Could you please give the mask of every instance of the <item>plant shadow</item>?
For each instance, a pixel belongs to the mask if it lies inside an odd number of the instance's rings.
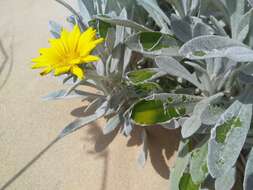
[[[169,179],[170,172],[169,161],[177,150],[179,145],[180,130],[167,130],[160,126],[153,126],[151,127],[147,127],[148,143],[148,152],[150,159],[150,161],[153,167],[158,174],[162,177],[166,179]],[[135,127],[127,144],[127,146],[140,146],[142,142],[141,139],[141,133],[143,129],[143,127],[135,126]]]
[[[94,148],[90,149],[87,149],[87,153],[94,156],[95,159],[102,159],[103,161],[103,174],[100,190],[106,190],[107,188],[108,167],[109,165],[109,149],[106,148],[109,146],[110,142],[111,143],[118,133],[118,129],[114,130],[112,133],[105,135],[103,133],[101,127],[98,126],[97,123],[94,123],[88,128],[83,139],[86,142],[92,142],[92,145],[94,142]]]
[[[180,131],[178,130],[167,130],[159,126],[155,126],[147,128],[148,140],[148,152],[151,163],[154,169],[161,177],[165,179],[169,179],[170,173],[170,168],[169,161],[177,150],[179,145]],[[88,133],[90,137],[89,140],[93,141],[95,145],[93,151],[89,151],[88,153],[93,154],[100,154],[99,158],[104,157],[104,159],[108,159],[108,155],[109,153],[107,149],[106,149],[117,135],[120,129],[118,129],[107,135],[104,135],[100,127],[95,125],[88,128]],[[131,147],[132,146],[141,146],[142,142],[141,135],[143,128],[138,126],[135,126],[127,142],[127,146]]]

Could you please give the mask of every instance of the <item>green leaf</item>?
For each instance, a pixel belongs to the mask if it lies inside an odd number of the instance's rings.
[[[173,56],[178,55],[178,51],[179,47],[178,42],[173,36],[167,34],[163,34],[159,32],[140,32],[138,33],[128,37],[125,42],[128,47],[132,50],[143,54],[149,57],[153,57],[159,55],[169,55]]]
[[[217,127],[216,132],[216,141],[219,143],[224,143],[229,132],[230,131],[235,128],[238,128],[242,126],[242,124],[239,118],[238,117],[234,117],[230,119],[223,124]]]
[[[227,36],[227,34],[223,27],[220,23],[214,16],[210,16],[210,20],[212,23],[216,34],[222,36]]]
[[[102,21],[98,21],[98,32],[100,36],[101,37],[106,38],[107,34],[109,28],[114,27],[110,24]]]
[[[80,11],[80,15],[81,15],[85,23],[87,24],[91,19],[93,15],[97,14],[97,11],[95,10],[94,1],[78,0],[78,6]]]
[[[196,104],[195,109],[194,107],[193,113],[184,123],[181,131],[183,138],[187,138],[194,134],[200,127],[202,124],[202,119],[201,121],[202,115],[207,108],[208,110],[209,105],[213,102],[218,100],[216,99],[220,99],[224,94],[223,93],[219,93],[204,99]]]
[[[89,115],[89,116],[76,119],[75,121],[66,126],[63,130],[59,135],[59,138],[62,138],[85,126],[86,126],[91,123],[100,118],[101,116],[102,118],[102,115],[94,114],[93,115]]]
[[[162,34],[157,32],[151,32],[153,33],[148,32],[144,32],[140,34],[140,42],[143,48],[147,51],[154,50],[154,48],[158,49],[163,48],[156,45],[160,38],[161,38]]]
[[[217,121],[220,117],[221,114],[226,110],[226,106],[222,104],[219,104],[219,102],[215,102],[215,103],[209,105],[207,109],[205,109],[201,116],[201,120],[203,124],[208,125],[215,125]]]
[[[209,143],[203,143],[202,146],[195,149],[194,150],[192,153],[190,163],[190,172],[192,179],[192,181],[196,184],[201,184],[206,178],[208,174],[207,162],[208,144]]]
[[[171,57],[165,56],[157,56],[155,59],[155,61],[161,72],[164,72],[170,75],[182,78],[190,82],[200,89],[203,89],[203,87],[198,80],[196,76],[196,75],[191,74],[186,68],[175,59]]]
[[[131,118],[133,122],[139,125],[146,126],[158,124],[165,124],[170,122],[171,120],[179,118],[183,116],[192,111],[193,106],[196,102],[200,100],[200,98],[198,97],[188,95],[176,94],[163,93],[161,94],[155,94],[143,99],[139,101],[134,105],[132,109]]]
[[[189,41],[184,44],[179,51],[180,54],[190,59],[205,59],[212,58],[225,57],[237,62],[244,62],[253,61],[253,51],[248,47],[238,41],[226,37],[211,35],[207,35],[203,36],[197,37]]]
[[[54,21],[49,21],[49,23],[51,30],[50,31],[55,38],[60,38],[62,30],[62,26],[56,22]]]
[[[68,95],[66,90],[60,90],[58,91],[52,92],[42,98],[44,101],[53,100],[69,99],[74,98],[86,98],[90,96],[95,96],[97,95],[92,93],[86,92],[75,90],[74,90],[70,93]]]
[[[89,15],[89,19],[90,18],[94,15],[98,13],[97,12],[95,9],[94,1],[80,0],[78,0],[78,3],[81,14],[82,17],[85,18],[87,17],[87,10]]]
[[[215,180],[215,190],[231,190],[235,182],[236,178],[236,169],[234,168],[232,168],[229,170],[220,177]]]
[[[121,119],[119,115],[118,114],[114,116],[108,120],[104,128],[103,129],[103,134],[106,135],[115,130],[121,123]]]
[[[238,157],[245,142],[250,125],[251,121],[252,113],[252,104],[244,104],[238,101],[235,101],[220,117],[215,126],[211,131],[211,137],[209,141],[208,154],[208,166],[210,174],[215,178],[221,177],[224,173],[233,167]]]
[[[239,26],[244,13],[245,4],[245,0],[241,1],[233,0],[226,0],[226,2],[228,9],[230,13],[231,19],[230,18],[231,28],[232,38],[235,39],[237,39],[238,26]]]
[[[131,83],[136,84],[145,82],[150,79],[158,73],[158,70],[154,68],[149,68],[145,69],[142,69],[128,72],[126,75],[127,78]]]
[[[252,15],[253,11],[253,9],[250,10],[242,16],[242,17],[239,23],[238,22],[237,30],[235,36],[236,34],[236,39],[242,42],[243,42],[246,37],[248,34],[250,26],[249,23],[250,25],[250,19]]]
[[[167,0],[169,3],[173,5],[174,9],[176,9],[179,14],[181,18],[185,17],[187,13],[185,12],[186,10],[185,11],[184,7],[182,3],[182,0]]]
[[[184,173],[181,179],[180,180],[179,186],[179,190],[199,190],[200,186],[201,185],[194,184],[194,182],[193,182],[190,174],[188,173]]]
[[[248,157],[248,158],[245,170],[244,180],[243,184],[244,188],[244,190],[251,190],[253,186],[253,148],[252,148]]]
[[[189,20],[189,17],[187,17],[183,18],[183,19],[178,16],[174,14],[172,14],[171,19],[171,27],[173,32],[177,38],[183,42],[186,42],[193,38],[193,31],[191,23]]]
[[[183,107],[178,109],[173,108],[164,109],[163,107],[163,103],[162,101],[152,100],[146,101],[148,100],[142,100],[136,104],[133,110],[132,117],[136,123],[148,125],[152,125],[165,122],[174,118],[177,118],[181,116],[185,115],[185,111]]]
[[[119,18],[118,17],[112,18],[109,17],[104,15],[97,15],[99,16],[95,16],[95,18],[102,21],[107,23],[111,25],[118,25],[126,27],[128,27],[138,30],[136,31],[141,31],[148,32],[146,31],[152,32],[152,30],[146,27],[131,20]]]
[[[141,137],[142,141],[141,150],[137,160],[139,165],[142,167],[144,167],[145,164],[147,159],[148,153],[148,146],[147,137],[147,133],[145,129],[142,132]]]
[[[181,141],[179,147],[178,153],[175,164],[174,168],[172,168],[170,176],[170,190],[180,190],[179,188],[179,184],[184,173],[188,165],[190,157],[189,148],[188,149],[189,143],[188,145],[189,141]]]
[[[134,89],[137,94],[143,97],[143,95],[147,95],[146,96],[150,94],[161,92],[163,91],[159,84],[158,84],[154,82],[146,82],[144,83],[140,83],[134,86]]]
[[[170,26],[170,21],[168,17],[167,16],[158,5],[156,0],[148,0],[150,1],[144,0],[137,0],[137,3],[145,9],[149,14],[149,16],[153,18],[153,19],[156,23],[161,29],[162,32],[171,34],[171,32],[168,27],[168,23]]]

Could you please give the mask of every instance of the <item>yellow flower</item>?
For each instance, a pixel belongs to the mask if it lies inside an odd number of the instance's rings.
[[[85,32],[81,33],[78,25],[75,25],[73,30],[69,33],[67,30],[63,29],[61,33],[61,37],[58,39],[50,39],[49,42],[52,47],[46,48],[42,48],[39,50],[40,56],[32,60],[35,64],[31,67],[34,69],[43,68],[45,69],[41,72],[41,75],[45,75],[49,73],[54,69],[54,75],[57,76],[62,74],[71,72],[75,75],[80,79],[84,79],[84,73],[83,69],[79,67],[81,64],[98,61],[99,57],[98,56],[90,55],[93,49],[99,44],[103,42],[103,38],[96,39],[96,30],[92,28],[88,28]]]

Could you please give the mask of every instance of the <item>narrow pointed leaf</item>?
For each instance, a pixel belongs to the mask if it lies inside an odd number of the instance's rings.
[[[187,167],[189,162],[190,156],[188,145],[188,141],[184,142],[185,141],[181,141],[179,147],[178,153],[175,164],[174,168],[172,168],[170,176],[170,190],[180,190],[179,187],[180,181]]]
[[[199,190],[200,186],[199,184],[195,184],[192,179],[190,174],[188,173],[184,173],[181,179],[180,180],[179,186],[179,190]]]
[[[200,147],[196,148],[192,153],[190,163],[190,172],[192,179],[192,181],[196,184],[201,184],[206,178],[208,174],[207,162],[208,144],[209,143],[205,143]]]
[[[243,184],[244,188],[244,190],[251,190],[253,186],[253,149],[252,147],[250,154],[249,154],[245,170],[244,180]]]
[[[181,133],[182,133],[183,138],[187,138],[194,134],[200,127],[202,124],[202,120],[201,120],[203,112],[206,110],[213,101],[218,101],[216,100],[220,98],[225,94],[221,93],[219,93],[217,94],[212,96],[204,99],[198,103],[196,105],[193,111],[192,116],[187,119],[184,123],[182,127]]]
[[[61,138],[65,137],[65,136],[70,134],[83,127],[88,125],[89,124],[93,122],[101,117],[102,117],[102,115],[94,114],[89,116],[76,119],[76,120],[65,127],[63,131],[59,134],[59,138]]]
[[[193,75],[183,66],[176,60],[174,58],[166,56],[159,56],[155,58],[155,61],[157,65],[160,69],[161,71],[165,72],[170,75],[182,78],[190,82],[196,86],[201,89],[203,89],[203,87],[199,82],[195,75]]]
[[[131,83],[136,84],[146,82],[156,75],[159,71],[157,68],[148,68],[146,69],[142,69],[128,72],[126,75],[127,78]]]
[[[114,25],[118,25],[126,27],[129,27],[134,29],[138,31],[148,32],[152,32],[152,30],[146,27],[131,20],[119,18],[111,18],[106,16],[100,15],[96,16],[95,17],[95,18],[103,21],[110,24]]]
[[[73,90],[70,94],[66,95],[66,92],[68,91],[64,90],[60,90],[58,91],[52,92],[46,96],[45,96],[41,99],[45,100],[43,101],[54,100],[68,99],[75,98],[80,98],[80,97],[84,98],[89,96],[89,94],[88,92],[85,96],[84,92],[83,94],[79,94],[74,91]]]
[[[103,129],[103,134],[105,135],[110,133],[116,129],[118,126],[119,128],[119,126],[121,122],[120,116],[118,114],[114,116],[108,120],[104,128]]]
[[[153,19],[156,23],[161,29],[164,33],[168,33],[170,34],[171,32],[168,27],[168,24],[170,24],[170,21],[168,17],[167,16],[158,5],[156,0],[137,0],[137,3],[145,9]]]
[[[143,167],[144,167],[145,164],[147,159],[148,154],[148,150],[147,137],[147,133],[145,129],[142,132],[141,139],[142,137],[142,143],[141,150],[138,157],[137,161],[140,166]]]

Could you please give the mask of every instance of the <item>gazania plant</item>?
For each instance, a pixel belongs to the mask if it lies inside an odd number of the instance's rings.
[[[70,98],[78,98],[88,101],[89,105],[82,116],[66,126],[57,139],[61,138],[101,118],[105,118],[106,122],[102,133],[107,134],[119,128],[123,135],[128,136],[137,125],[142,127],[142,144],[138,161],[139,165],[144,166],[149,150],[147,143],[149,139],[149,126],[161,126],[168,130],[181,130],[181,135],[177,158],[175,165],[170,174],[170,190],[253,190],[253,133],[252,122],[253,86],[253,0],[107,0],[78,0],[79,10],[75,10],[72,6],[61,0],[56,0],[72,12],[67,19],[71,26],[69,30],[50,20],[51,32],[54,38],[49,40],[49,47],[40,49],[40,56],[32,60],[34,69],[41,69],[41,75],[52,73],[62,79],[63,83],[71,86],[65,90],[60,90],[49,94],[43,99],[52,100]],[[86,87],[93,87],[94,91],[88,91]]]

